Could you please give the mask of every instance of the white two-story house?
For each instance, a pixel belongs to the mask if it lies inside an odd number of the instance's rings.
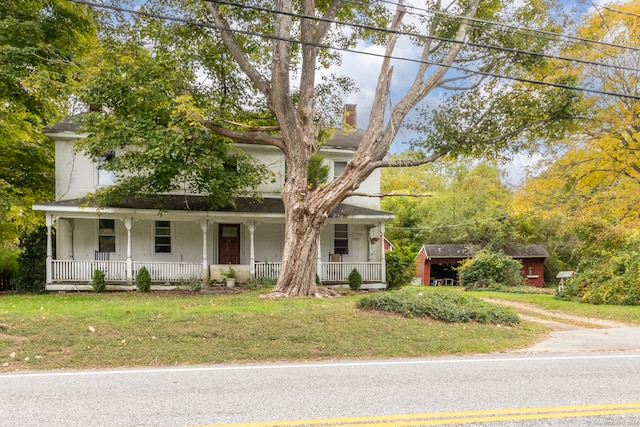
[[[136,272],[143,266],[148,269],[156,286],[194,280],[219,281],[230,265],[236,270],[239,283],[257,277],[277,278],[284,241],[284,210],[280,195],[285,180],[285,164],[283,154],[275,147],[238,144],[249,154],[269,167],[276,177],[275,182],[266,182],[259,188],[264,200],[238,199],[235,208],[209,211],[206,197],[195,195],[170,195],[161,212],[153,197],[145,197],[102,208],[84,198],[102,186],[114,184],[114,179],[96,163],[73,148],[75,141],[88,135],[76,132],[80,125],[71,118],[47,128],[46,133],[55,143],[56,200],[35,205],[32,209],[45,212],[48,232],[46,270],[46,290],[90,289],[90,282],[95,269],[103,270],[110,289],[133,289]],[[317,275],[324,284],[344,283],[354,267],[362,274],[365,287],[385,287],[384,223],[394,215],[380,211],[379,197],[349,197],[332,212],[322,233],[317,258]],[[339,133],[320,149],[330,169],[330,179],[339,175],[351,157],[361,138],[363,131],[355,131],[347,135]],[[379,193],[380,175],[377,170],[360,186],[359,193]]]

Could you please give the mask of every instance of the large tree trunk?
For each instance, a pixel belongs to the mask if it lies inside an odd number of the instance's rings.
[[[276,287],[272,290],[272,295],[279,296],[318,296],[318,291],[316,285],[316,272],[318,243],[322,225],[307,226],[315,221],[307,215],[287,215],[285,230],[285,240],[280,273]]]
[[[319,200],[313,200],[312,194],[306,189],[306,163],[302,161],[292,162],[293,166],[282,193],[282,198],[285,209],[285,237],[280,274],[276,287],[272,290],[272,295],[279,296],[319,296],[316,284],[316,270],[319,239],[321,231],[326,222],[327,215],[321,205]]]

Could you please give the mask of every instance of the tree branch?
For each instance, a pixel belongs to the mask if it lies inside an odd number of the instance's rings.
[[[198,118],[201,125],[219,135],[230,138],[236,142],[258,145],[268,145],[276,147],[284,151],[284,144],[282,138],[273,136],[263,132],[245,132],[235,131],[213,123],[203,118]]]
[[[267,99],[268,104],[271,105],[272,101],[272,96],[270,83],[264,78],[250,62],[244,53],[241,47],[230,28],[229,24],[220,13],[217,4],[211,1],[206,2],[206,3],[215,24],[219,27],[227,29],[218,31],[225,44],[237,63],[250,80],[255,84],[258,89]]]
[[[405,194],[401,193],[386,193],[388,192],[380,193],[365,193],[353,192],[348,194],[349,196],[368,197],[375,197],[379,198],[384,197],[433,197],[432,194],[408,193]]]
[[[255,131],[262,132],[271,132],[280,131],[280,126],[252,126],[228,120],[224,120],[224,122],[232,125],[244,128],[248,131],[255,132]]]
[[[432,163],[442,157],[446,156],[449,152],[448,150],[444,150],[433,154],[427,157],[419,159],[390,160],[384,160],[372,162],[368,165],[371,171],[372,170],[380,168],[403,167],[412,167]]]

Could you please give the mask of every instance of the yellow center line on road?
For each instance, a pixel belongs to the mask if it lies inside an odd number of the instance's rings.
[[[629,414],[640,414],[640,402],[631,402],[629,403],[563,406],[530,408],[522,408],[487,410],[427,413],[419,414],[406,414],[379,416],[368,416],[354,417],[260,422],[233,424],[215,424],[201,427],[302,427],[400,427],[465,424],[469,423],[534,420],[539,419],[552,419]]]

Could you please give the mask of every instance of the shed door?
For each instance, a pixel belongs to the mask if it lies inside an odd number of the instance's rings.
[[[228,264],[240,264],[240,224],[219,224],[219,264],[223,265]]]

